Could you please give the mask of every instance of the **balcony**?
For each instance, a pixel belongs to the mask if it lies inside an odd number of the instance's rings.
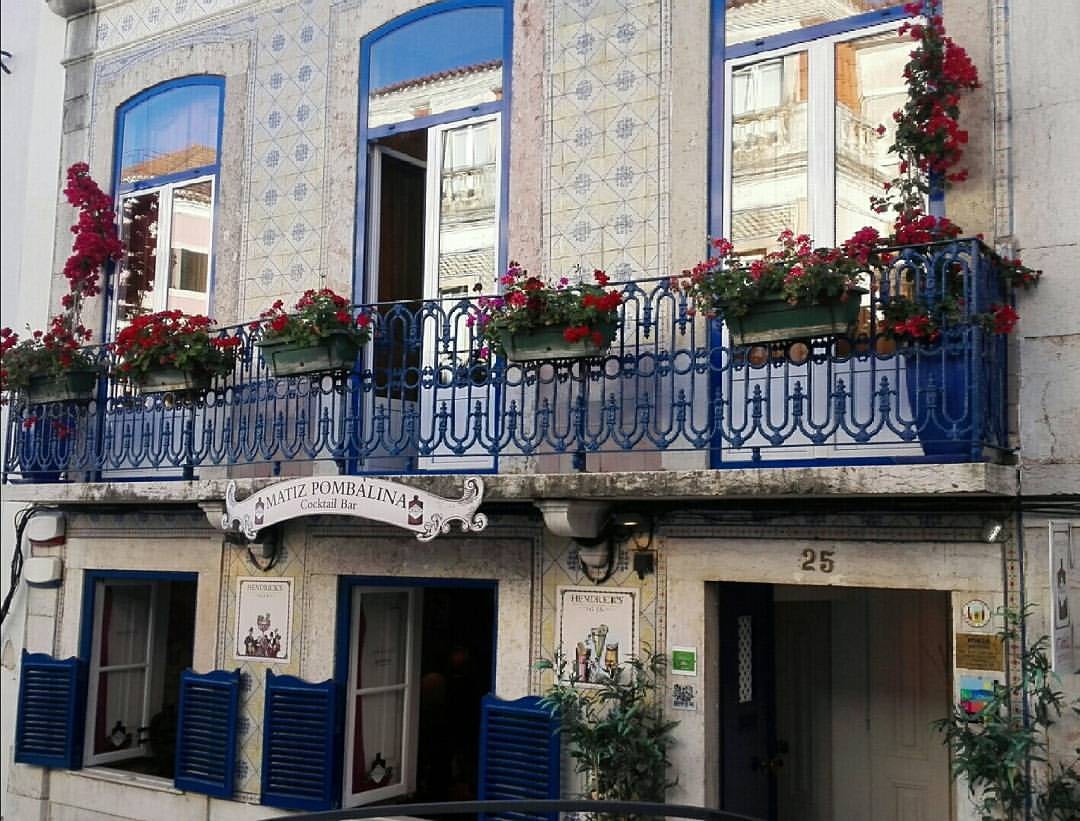
[[[1005,300],[990,250],[975,239],[904,248],[888,270],[878,272],[855,338],[804,340],[783,346],[732,347],[720,322],[692,316],[685,296],[666,279],[624,283],[620,331],[606,356],[590,360],[519,364],[479,358],[480,342],[466,320],[478,310],[470,299],[373,305],[376,333],[350,376],[273,378],[245,325],[220,330],[241,339],[236,371],[196,398],[138,394],[119,382],[102,379],[94,402],[29,405],[17,396],[12,403],[4,455],[5,480],[37,483],[167,479],[213,479],[325,473],[554,473],[1001,461],[1008,450],[1006,340],[970,323],[956,323],[934,345],[902,347],[876,334],[880,306],[912,282],[931,303],[945,293],[946,271],[962,290],[962,304],[975,313]]]

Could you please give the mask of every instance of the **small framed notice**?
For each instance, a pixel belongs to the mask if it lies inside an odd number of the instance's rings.
[[[234,655],[237,660],[259,662],[286,663],[290,661],[293,578],[238,577],[236,616],[235,647]]]
[[[692,647],[673,646],[671,660],[671,672],[676,675],[689,676],[697,676],[697,655],[696,648]]]

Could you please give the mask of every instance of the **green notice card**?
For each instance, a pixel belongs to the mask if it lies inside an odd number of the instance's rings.
[[[671,669],[674,674],[695,676],[697,672],[697,655],[696,648],[688,647],[672,647],[672,664]]]

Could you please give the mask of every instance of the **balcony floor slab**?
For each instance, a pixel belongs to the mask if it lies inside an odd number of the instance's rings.
[[[484,475],[485,503],[507,503],[564,498],[583,499],[699,502],[729,500],[766,500],[851,497],[859,499],[892,497],[925,498],[937,496],[1005,498],[1017,494],[1016,467],[984,463],[948,464],[760,468],[748,469],[551,474],[508,474]],[[229,479],[213,479],[198,481],[147,481],[87,483],[7,484],[3,491],[4,501],[71,506],[126,505],[175,505],[223,501]],[[450,498],[460,496],[465,474],[412,475],[376,476]],[[282,479],[278,478],[236,478],[238,499]]]

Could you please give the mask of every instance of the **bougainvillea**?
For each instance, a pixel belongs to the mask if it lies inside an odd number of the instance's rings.
[[[81,313],[85,299],[99,295],[101,276],[108,261],[121,259],[124,247],[117,236],[112,201],[89,175],[89,167],[84,163],[76,163],[69,168],[64,193],[69,203],[79,209],[77,221],[70,229],[75,236],[71,252],[62,271],[68,282],[68,291],[62,297],[63,312],[52,317],[47,330],[35,330],[22,340],[9,328],[0,329],[0,389],[5,393],[26,388],[33,376],[54,377],[73,369],[95,369],[98,363],[96,353],[84,347],[93,334],[81,323]]]
[[[926,0],[905,5],[908,14],[921,16],[921,20],[902,24],[897,33],[914,44],[903,73],[908,93],[904,105],[894,113],[895,139],[889,150],[899,158],[898,177],[883,184],[883,195],[871,197],[871,209],[892,215],[892,233],[883,237],[873,227],[864,227],[835,249],[813,249],[808,236],[792,237],[789,230],[780,236],[782,250],[752,261],[744,260],[727,240],[713,240],[710,258],[683,272],[682,283],[698,308],[712,314],[718,309],[731,316],[744,315],[751,305],[780,292],[793,304],[809,304],[834,295],[871,269],[884,270],[894,261],[894,247],[917,246],[958,238],[964,231],[946,217],[927,213],[931,196],[968,178],[968,170],[960,166],[969,135],[959,126],[961,96],[979,87],[978,72],[966,51],[946,34],[939,0]],[[917,267],[904,269],[906,284],[882,300],[879,330],[887,335],[922,342],[937,341],[945,327],[963,322],[978,325],[993,333],[1011,333],[1020,317],[1010,303],[996,303],[987,312],[973,313],[963,300],[964,283],[958,265],[943,272],[947,284],[930,304],[915,278]],[[1042,273],[1023,264],[1020,259],[991,258],[1004,292],[1036,286]],[[876,132],[883,137],[889,129],[880,124]]]

